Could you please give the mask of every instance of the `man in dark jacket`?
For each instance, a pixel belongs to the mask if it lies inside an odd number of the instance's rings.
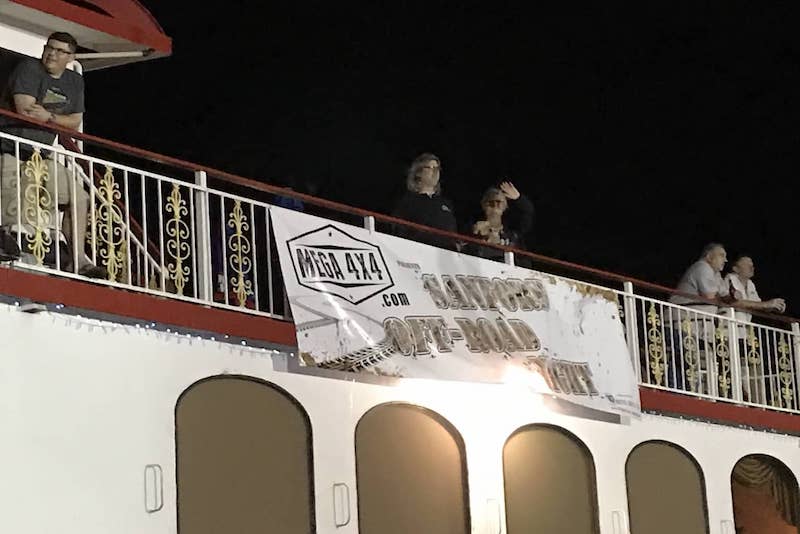
[[[392,213],[394,217],[442,230],[457,233],[457,223],[452,203],[440,195],[441,189],[440,179],[441,165],[439,158],[432,153],[424,153],[417,157],[412,163],[407,174],[406,185],[407,190],[400,199]],[[451,238],[399,225],[393,225],[393,233],[397,236],[443,248],[456,249],[455,241]]]

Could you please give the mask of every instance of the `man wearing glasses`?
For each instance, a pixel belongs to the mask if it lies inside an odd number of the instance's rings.
[[[399,200],[392,213],[395,217],[427,226],[455,233],[457,229],[457,222],[455,217],[452,203],[441,196],[441,184],[440,180],[441,168],[441,161],[436,155],[429,153],[423,153],[415,158],[408,170],[406,178],[406,192]],[[442,248],[455,249],[457,245],[452,239],[412,228],[399,225],[393,225],[393,233],[397,236]]]
[[[82,76],[66,68],[75,58],[77,43],[72,34],[57,32],[50,35],[46,43],[40,60],[25,59],[14,69],[0,98],[0,106],[38,121],[70,129],[77,129],[82,121],[84,109],[84,84]],[[50,197],[48,206],[68,206],[61,227],[70,245],[77,240],[79,253],[78,262],[79,273],[89,276],[102,277],[102,270],[91,264],[84,252],[89,203],[89,196],[80,183],[72,184],[72,172],[53,159],[47,159],[47,151],[40,150],[48,169],[48,176],[45,185]],[[4,138],[0,144],[1,161],[0,178],[2,205],[2,225],[7,226],[16,225],[18,219],[17,190],[17,163],[15,142]],[[54,144],[56,135],[53,131],[28,125],[23,125],[0,116],[0,131],[48,145]],[[26,161],[30,159],[34,151],[32,146],[19,142],[19,152],[22,214],[20,219],[24,226],[31,223],[25,216],[30,199],[26,198],[31,181],[24,171]],[[44,217],[53,227],[56,213],[52,212]],[[73,215],[77,234],[73,236]],[[23,238],[23,251],[27,242]],[[70,269],[70,265],[61,266]]]

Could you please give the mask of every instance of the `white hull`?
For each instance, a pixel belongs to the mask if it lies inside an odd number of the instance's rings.
[[[403,381],[397,386],[373,385],[276,371],[284,357],[263,351],[168,333],[50,313],[26,314],[6,305],[0,306],[0,337],[3,341],[0,386],[2,398],[0,454],[7,460],[0,485],[0,531],[19,533],[177,533],[175,454],[175,409],[179,396],[194,383],[210,376],[226,374],[254,377],[276,385],[291,394],[307,412],[313,433],[316,533],[358,533],[354,431],[361,416],[373,407],[386,402],[404,402],[423,406],[440,414],[458,430],[465,444],[472,532],[494,532],[504,519],[503,446],[510,435],[520,427],[541,422],[564,428],[585,443],[595,460],[599,523],[603,533],[626,532],[628,510],[625,473],[626,457],[635,446],[647,440],[662,440],[679,445],[696,458],[705,479],[710,532],[720,532],[724,522],[734,520],[729,477],[738,459],[752,453],[771,454],[799,473],[798,438],[650,415],[618,424],[562,415],[548,408],[545,401],[520,387],[425,381]],[[159,497],[145,494],[145,465],[158,464],[163,472],[163,508],[148,514],[143,501]],[[332,485],[345,483],[350,489],[350,524],[336,528]]]

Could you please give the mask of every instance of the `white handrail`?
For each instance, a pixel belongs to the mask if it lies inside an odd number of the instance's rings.
[[[206,305],[274,318],[286,318],[273,307],[284,301],[281,287],[276,281],[269,216],[271,204],[209,187],[204,172],[185,180],[35,142],[1,132],[0,137],[13,141],[19,150],[20,144],[47,152],[69,164],[93,200],[93,255],[108,262],[119,261],[124,277],[99,283]],[[800,413],[798,374],[800,367],[800,328],[794,325],[792,330],[740,320],[731,311],[721,313],[679,305],[636,293],[630,282],[621,290],[562,276],[550,275],[567,282],[595,288],[617,296],[632,362],[642,386],[726,402],[764,407],[785,412]],[[16,224],[21,228],[41,223],[22,220],[23,187],[30,187],[20,171],[15,194],[10,198],[0,197],[0,218],[4,215],[2,202],[17,202]],[[40,257],[38,264],[24,267],[74,279],[81,276],[46,265]],[[103,169],[103,181],[96,185],[92,169]],[[124,258],[100,257],[120,253],[117,245],[126,244]],[[135,219],[142,225],[139,236],[130,226]],[[79,164],[85,161],[91,170],[88,175]],[[221,286],[214,287],[215,275],[222,278]],[[157,253],[151,251],[151,243],[157,242]]]

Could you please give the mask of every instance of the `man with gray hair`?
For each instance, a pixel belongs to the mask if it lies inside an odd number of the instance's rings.
[[[666,382],[667,386],[683,390],[703,391],[704,386],[695,366],[703,367],[703,358],[698,358],[695,362],[691,357],[690,346],[702,351],[713,344],[715,329],[714,316],[718,311],[718,304],[731,302],[721,274],[727,260],[727,255],[724,246],[719,243],[709,243],[703,249],[700,258],[687,269],[678,283],[677,290],[685,295],[672,295],[669,301],[673,304],[690,307],[701,314],[678,309],[664,309],[662,320],[666,328],[664,341]]]
[[[723,280],[721,273],[727,261],[727,254],[723,245],[719,243],[710,243],[703,248],[700,258],[689,267],[683,275],[676,288],[679,292],[696,296],[721,303],[730,303],[731,299]],[[671,303],[686,306],[690,306],[700,311],[711,313],[717,313],[717,305],[680,295],[673,295],[670,299]]]

